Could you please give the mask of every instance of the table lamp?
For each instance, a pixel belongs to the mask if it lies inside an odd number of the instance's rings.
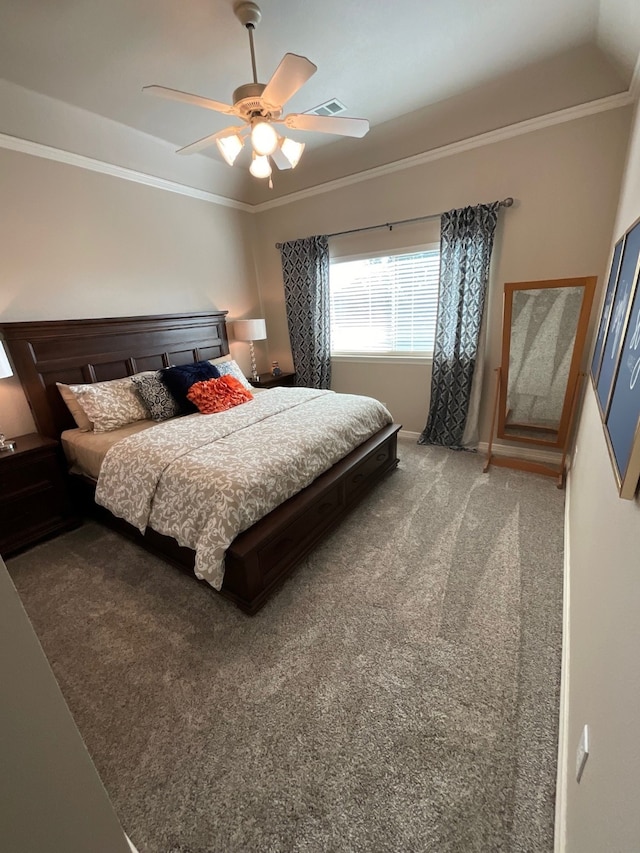
[[[266,325],[264,319],[247,319],[234,321],[234,336],[237,341],[246,341],[250,343],[251,366],[252,373],[251,377],[254,381],[258,381],[259,377],[256,366],[254,346],[254,341],[266,339]]]
[[[13,372],[9,362],[2,342],[0,340],[0,379],[7,378],[13,376]],[[0,452],[13,451],[15,448],[15,441],[5,441],[4,434],[0,433]]]

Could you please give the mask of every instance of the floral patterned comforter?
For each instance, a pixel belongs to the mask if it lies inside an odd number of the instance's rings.
[[[255,396],[253,400],[228,411],[211,415],[197,414],[166,422],[117,442],[108,452],[102,464],[96,492],[96,501],[143,532],[147,525],[196,551],[195,574],[219,590],[223,583],[225,551],[236,536],[307,485],[393,419],[385,407],[371,398],[312,389],[280,387]]]

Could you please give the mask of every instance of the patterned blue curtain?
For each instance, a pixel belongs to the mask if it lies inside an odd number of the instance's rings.
[[[468,414],[492,250],[499,204],[495,203],[449,211],[441,217],[441,258],[438,313],[433,361],[430,408],[426,427],[419,439],[418,444],[433,444],[461,449]]]
[[[288,242],[280,245],[288,326],[297,385],[328,390],[331,380],[330,339],[329,272],[329,259],[328,240],[326,236],[317,236]]]

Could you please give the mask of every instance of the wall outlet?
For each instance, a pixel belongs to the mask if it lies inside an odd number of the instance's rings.
[[[583,728],[577,750],[576,757],[576,782],[580,782],[589,753],[589,734],[588,725],[585,725]]]

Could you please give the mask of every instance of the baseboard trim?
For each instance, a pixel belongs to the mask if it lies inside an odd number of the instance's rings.
[[[544,463],[559,464],[561,460],[561,454],[559,451],[547,450],[535,447],[525,446],[515,446],[498,442],[492,443],[492,454],[499,456],[509,456]],[[485,454],[488,452],[488,442],[480,442],[478,445],[478,452]]]
[[[567,789],[569,781],[569,694],[570,672],[570,544],[569,533],[572,477],[569,470],[566,485],[564,528],[563,612],[562,623],[562,652],[557,765],[554,840],[554,853],[564,853],[566,846],[566,829]]]
[[[561,459],[560,451],[555,451],[545,450],[533,447],[517,447],[499,442],[494,442],[492,446],[492,453],[497,456],[510,456],[543,463],[559,464]],[[417,441],[420,437],[421,433],[403,429],[402,428],[397,436],[402,439],[409,439]],[[477,451],[480,454],[486,455],[488,448],[488,442],[478,442]]]
[[[401,438],[411,439],[417,441],[422,433],[401,429],[398,434],[398,437]]]

